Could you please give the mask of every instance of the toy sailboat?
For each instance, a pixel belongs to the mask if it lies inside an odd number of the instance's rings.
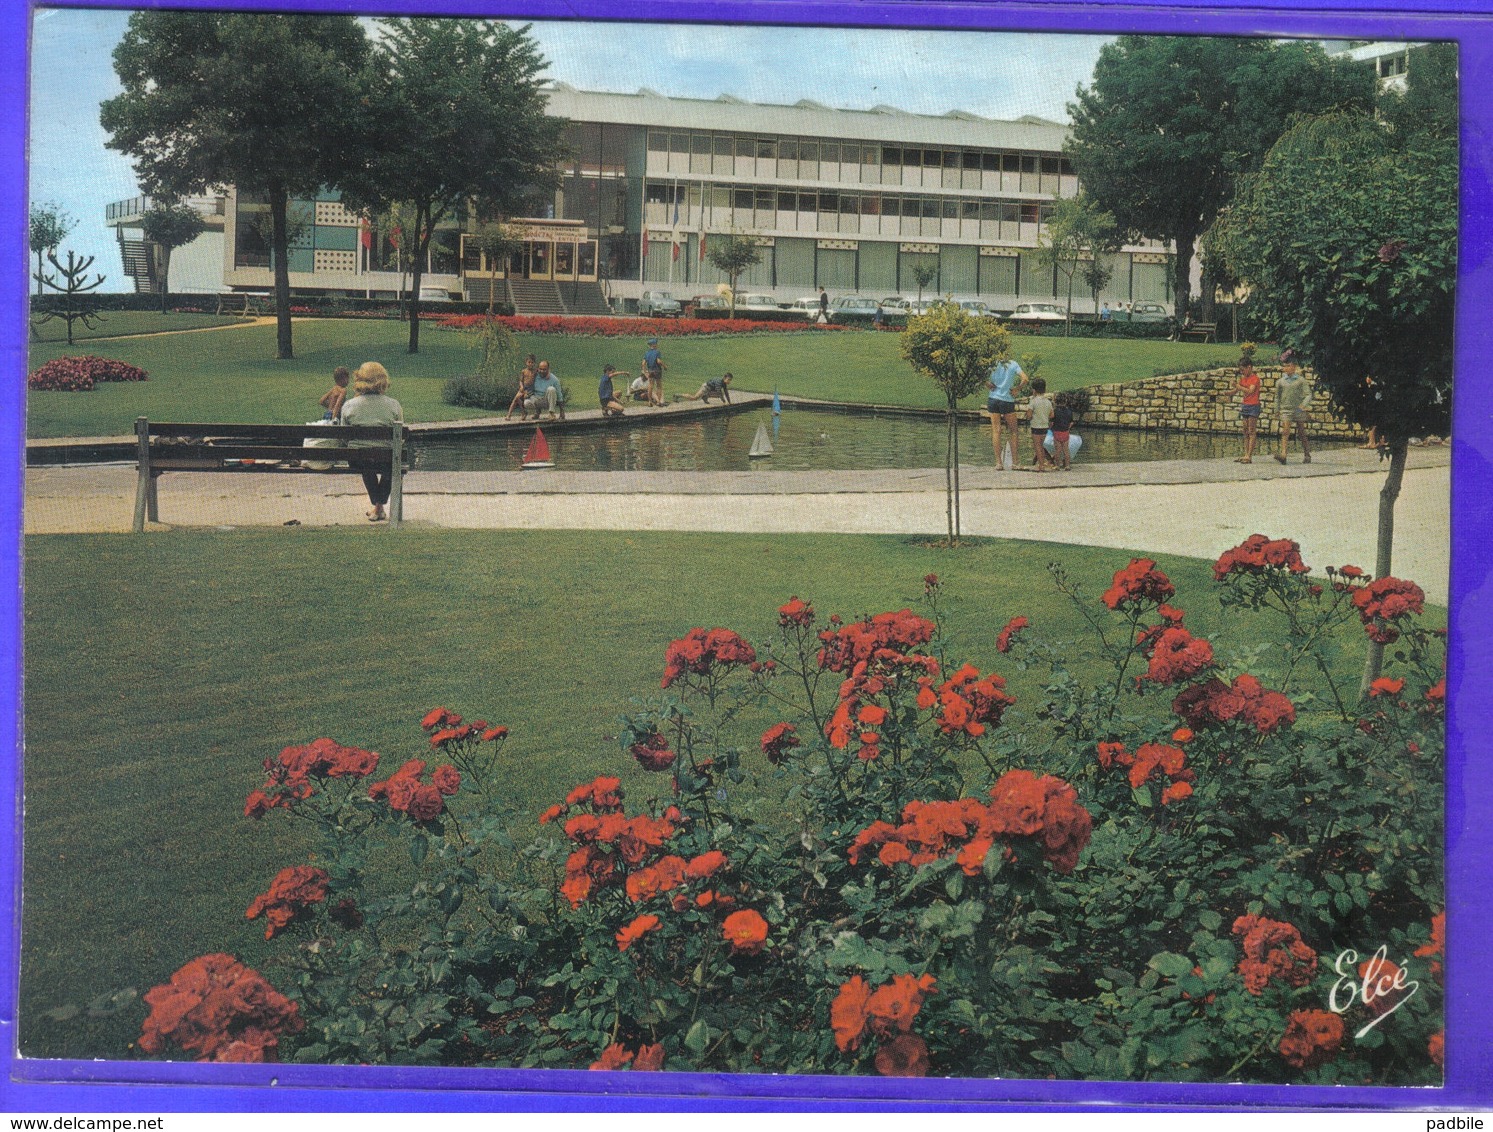
[[[771,456],[774,450],[765,424],[759,424],[748,454],[753,459]]]
[[[550,468],[555,466],[550,457],[550,453],[547,442],[541,429],[536,428],[535,434],[523,456],[522,469],[531,469]]]

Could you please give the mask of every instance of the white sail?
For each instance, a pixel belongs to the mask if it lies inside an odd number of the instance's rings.
[[[749,458],[758,458],[771,456],[774,450],[765,424],[759,424],[749,451]]]

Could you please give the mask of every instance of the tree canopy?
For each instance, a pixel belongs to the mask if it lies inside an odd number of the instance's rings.
[[[1133,235],[1175,244],[1173,288],[1179,320],[1190,296],[1190,269],[1197,241],[1232,195],[1237,177],[1256,167],[1294,114],[1344,107],[1370,108],[1375,95],[1371,69],[1330,59],[1316,43],[1243,38],[1129,36],[1103,47],[1090,86],[1079,87],[1069,109],[1073,128],[1067,151],[1079,179],[1100,209],[1111,213],[1121,229]]]
[[[324,185],[336,184],[361,160],[360,141],[365,135],[364,67],[369,54],[366,34],[353,16],[149,10],[132,13],[125,35],[114,51],[114,66],[124,92],[102,103],[100,121],[110,136],[106,145],[130,156],[146,193],[174,198],[226,183],[267,197],[271,208],[279,357],[292,357],[288,270],[287,205],[291,195],[312,196]]]
[[[32,206],[29,215],[29,250],[37,256],[36,286],[38,295],[42,294],[43,254],[55,250],[77,223],[73,218],[54,203],[44,202]]]
[[[729,281],[729,314],[734,317],[738,278],[742,272],[762,261],[761,249],[753,237],[737,234],[712,237],[707,250],[707,260],[718,270],[726,274]]]
[[[145,237],[160,248],[161,310],[166,313],[169,295],[169,272],[171,256],[174,249],[190,243],[204,231],[206,225],[203,217],[194,207],[180,202],[153,206],[142,216],[141,225]]]
[[[418,352],[418,295],[428,250],[437,227],[471,207],[479,218],[495,218],[524,210],[544,191],[554,189],[565,121],[547,116],[547,97],[541,86],[546,63],[527,27],[514,28],[497,21],[470,19],[393,18],[380,20],[371,98],[379,122],[379,138],[355,173],[341,181],[348,203],[376,211],[404,201],[414,209],[414,228],[405,232],[412,260],[409,353]]]

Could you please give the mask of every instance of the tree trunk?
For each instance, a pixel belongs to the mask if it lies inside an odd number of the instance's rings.
[[[36,296],[42,295],[43,291],[42,275],[44,270],[43,255],[43,250],[37,252],[38,267],[36,275]]]
[[[432,237],[429,205],[417,206],[415,218],[416,228],[411,268],[411,288],[409,306],[410,327],[407,353],[417,355],[419,347],[419,298],[424,264],[428,257],[428,248]]]
[[[161,248],[160,261],[161,312],[164,316],[168,312],[169,286],[169,267],[172,249],[164,246]]]
[[[1374,574],[1375,579],[1392,576],[1392,552],[1395,504],[1400,493],[1407,456],[1407,442],[1402,439],[1390,446],[1390,468],[1380,493]],[[1366,699],[1372,682],[1381,675],[1384,645],[1370,640],[1359,691],[1360,699]]]
[[[1215,298],[1216,283],[1212,273],[1205,268],[1201,281],[1200,308],[1199,322],[1214,322]]]
[[[272,224],[272,251],[274,263],[274,291],[277,325],[277,358],[282,361],[294,358],[289,305],[288,236],[288,192],[282,185],[269,190]]]
[[[1190,271],[1196,240],[1196,230],[1190,227],[1178,232],[1176,240],[1176,257],[1173,282],[1175,321],[1174,337],[1178,336],[1180,329],[1186,318],[1190,301]]]
[[[946,427],[946,514],[949,545],[953,546],[955,539],[954,514],[954,503],[955,489],[952,471],[954,454],[953,441],[954,415],[951,401],[949,415]]]
[[[953,474],[954,530],[954,540],[956,544],[962,536],[962,524],[960,490],[960,471],[958,441],[958,416],[957,403],[951,398],[950,406],[952,427],[952,441],[951,446]]]

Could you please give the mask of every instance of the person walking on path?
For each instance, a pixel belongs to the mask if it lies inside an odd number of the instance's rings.
[[[1280,356],[1283,373],[1276,386],[1277,413],[1280,421],[1280,448],[1273,458],[1282,465],[1287,463],[1289,437],[1294,426],[1303,453],[1303,463],[1311,464],[1311,455],[1306,426],[1311,419],[1306,404],[1311,389],[1300,371],[1295,352],[1288,348]]]
[[[828,320],[828,312],[829,300],[825,289],[822,285],[818,291],[819,314],[818,321],[822,324],[827,324]]]
[[[642,369],[648,379],[649,389],[649,404],[656,407],[662,407],[665,403],[663,395],[663,373],[667,366],[662,360],[657,338],[650,338],[647,342],[648,347],[643,359]]]
[[[1008,358],[998,361],[988,377],[989,393],[986,406],[992,423],[992,437],[996,470],[1014,467],[1016,458],[1016,437],[1017,423],[1015,399],[1017,389],[1027,384],[1028,378],[1015,360]],[[1003,457],[1001,432],[1003,424],[1007,432],[1009,455]]]
[[[1261,411],[1260,391],[1261,379],[1247,358],[1241,360],[1238,371],[1237,388],[1241,395],[1240,415],[1244,430],[1244,454],[1235,460],[1241,464],[1251,464],[1257,445],[1257,426]]]
[[[341,424],[362,426],[377,425],[390,426],[402,420],[402,408],[399,402],[387,395],[390,381],[387,371],[379,362],[364,362],[352,376],[354,397],[344,403],[341,410]],[[349,462],[360,471],[372,507],[366,513],[370,521],[379,522],[388,519],[386,508],[391,492],[392,478],[388,441],[352,440],[347,443],[349,448],[375,450],[366,457],[353,457]]]

